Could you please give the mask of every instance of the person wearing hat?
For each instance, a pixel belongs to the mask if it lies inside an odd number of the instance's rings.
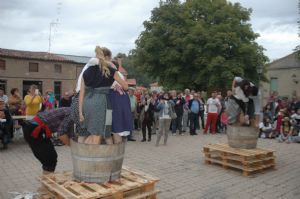
[[[278,138],[278,142],[285,142],[286,140],[286,143],[290,143],[292,140],[293,127],[290,121],[290,118],[288,117],[284,117],[282,123],[280,131],[280,134]]]
[[[40,112],[31,120],[28,120],[21,123],[24,135],[25,140],[29,145],[35,157],[40,161],[42,165],[43,173],[46,174],[50,172],[54,172],[56,167],[57,161],[57,154],[53,144],[50,139],[53,133],[57,132],[59,138],[65,145],[69,145],[69,137],[71,137],[73,122],[71,115],[71,107],[66,107]]]

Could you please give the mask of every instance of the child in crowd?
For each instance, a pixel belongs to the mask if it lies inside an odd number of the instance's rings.
[[[259,125],[259,129],[260,133],[259,137],[264,138],[275,138],[276,134],[275,136],[274,130],[269,118],[267,117],[265,117],[261,123]]]
[[[221,129],[223,133],[227,133],[227,128],[228,120],[228,116],[226,112],[227,111],[222,111],[220,117],[221,125]]]
[[[296,112],[291,116],[293,128],[294,128],[293,139],[293,141],[298,142],[300,142],[300,108],[297,108]]]
[[[280,134],[278,138],[279,143],[280,142],[282,142],[286,141],[286,143],[290,143],[292,140],[293,126],[291,125],[290,118],[288,117],[284,117],[284,120],[283,118],[281,127],[280,131]]]

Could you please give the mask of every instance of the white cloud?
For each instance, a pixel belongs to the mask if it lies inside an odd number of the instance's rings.
[[[59,24],[53,33],[52,52],[60,53],[92,56],[95,45],[100,45],[109,47],[115,54],[119,52],[127,52],[135,47],[134,41],[138,38],[139,34],[143,29],[143,22],[151,17],[151,10],[159,4],[159,0],[108,0],[104,1],[96,0],[22,0],[0,0],[0,30],[0,40],[1,48],[21,49],[25,50],[44,51],[48,51],[49,23],[54,20],[59,19]],[[258,43],[267,49],[266,54],[271,59],[279,58],[292,52],[295,46],[299,44],[299,40],[297,36],[298,30],[296,23],[299,17],[298,12],[298,0],[229,0],[232,2],[240,2],[243,7],[252,8],[253,12],[251,16],[251,21],[253,30],[261,35],[257,40]]]

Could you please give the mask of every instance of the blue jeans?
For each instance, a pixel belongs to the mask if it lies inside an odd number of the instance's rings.
[[[280,142],[289,141],[287,142],[292,142],[292,136],[283,136],[281,133],[278,138],[278,141]]]
[[[182,115],[177,115],[177,118],[172,120],[172,133],[175,134],[177,129],[178,131],[179,129],[179,133],[183,132],[182,131]]]

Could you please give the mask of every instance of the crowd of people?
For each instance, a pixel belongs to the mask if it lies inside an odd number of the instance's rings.
[[[9,143],[10,143],[14,136],[14,131],[21,128],[18,120],[13,120],[11,116],[25,116],[32,117],[36,115],[40,111],[50,110],[61,107],[70,107],[72,100],[72,95],[70,95],[70,92],[65,92],[63,97],[59,100],[55,99],[54,92],[50,90],[46,91],[44,96],[42,96],[38,89],[36,85],[31,85],[28,91],[26,96],[22,100],[19,90],[16,88],[11,89],[9,97],[5,94],[4,90],[0,89],[0,117],[1,121],[0,126],[0,135],[1,141],[5,149]],[[61,145],[63,144],[56,139],[53,139],[56,145]]]
[[[290,98],[286,97],[280,97],[277,92],[273,92],[270,96],[267,103],[263,109],[263,119],[259,126],[260,132],[260,138],[276,138],[280,142],[284,142],[288,143],[293,142],[300,142],[300,101],[295,91]]]
[[[132,113],[134,116],[135,130],[141,129],[143,137],[141,141],[143,142],[147,141],[151,141],[151,134],[157,134],[156,146],[158,146],[162,135],[164,138],[164,144],[167,144],[168,135],[168,131],[171,131],[171,135],[183,135],[188,132],[192,136],[198,134],[197,130],[203,129],[203,133],[206,134],[209,132],[212,134],[226,132],[227,120],[227,115],[225,111],[226,107],[226,102],[231,95],[231,91],[228,91],[227,95],[224,99],[220,92],[214,91],[211,93],[211,97],[206,100],[204,98],[204,92],[197,92],[193,90],[185,89],[184,92],[172,90],[168,92],[161,92],[153,91],[151,92],[131,89],[129,92]]]

